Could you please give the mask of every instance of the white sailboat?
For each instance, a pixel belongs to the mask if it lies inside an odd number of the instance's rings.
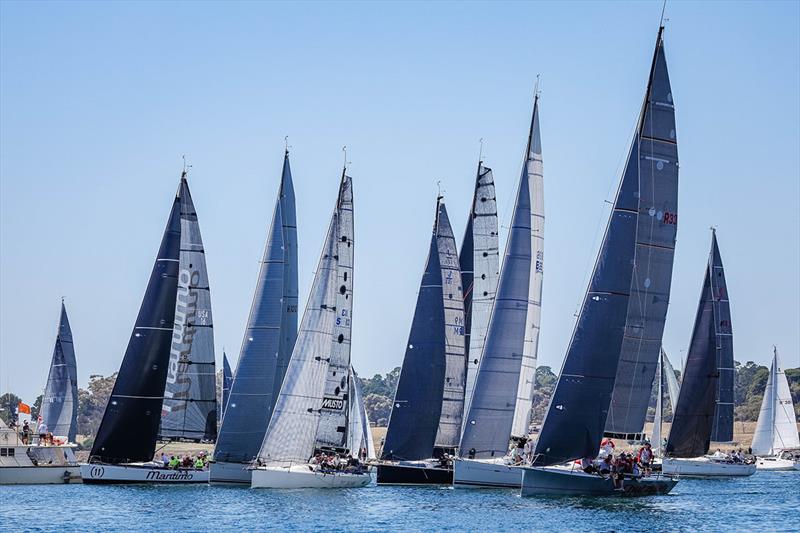
[[[321,464],[314,464],[315,455],[321,452],[341,458],[350,456],[353,450],[349,450],[351,425],[348,421],[352,400],[350,354],[353,284],[353,207],[352,180],[343,172],[337,200],[306,308],[278,398],[259,453],[251,468],[253,488],[337,488],[366,486],[371,480],[370,474],[359,466],[344,468],[329,468]]]
[[[756,464],[758,470],[800,470],[800,438],[798,434],[794,407],[787,379],[780,362],[776,347],[774,347],[774,353],[752,444],[752,453],[757,456]]]
[[[60,444],[46,445],[38,441],[38,437],[31,436],[32,441],[28,443],[23,442],[17,431],[6,426],[4,422],[0,419],[0,485],[33,484],[56,484],[81,482],[80,468],[74,454],[73,449],[75,445],[68,442]]]

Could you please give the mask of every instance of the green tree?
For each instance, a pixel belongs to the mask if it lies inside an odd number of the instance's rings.
[[[36,399],[34,403],[31,407],[31,414],[32,420],[36,420],[41,412],[41,407],[43,399],[43,395],[39,395]]]
[[[87,389],[79,389],[78,396],[78,433],[92,438],[96,433],[100,423],[117,376],[117,372],[107,377],[99,375],[91,375]]]
[[[15,394],[9,392],[0,396],[0,418],[8,425],[11,421],[16,419],[17,408],[21,398]]]

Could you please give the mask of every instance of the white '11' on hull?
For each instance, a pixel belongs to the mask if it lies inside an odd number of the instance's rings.
[[[84,484],[127,484],[146,483],[173,484],[196,483],[209,483],[209,469],[202,470],[188,469],[171,469],[165,468],[159,463],[104,464],[93,463],[91,464],[81,464],[80,469]]]
[[[252,470],[252,488],[273,488],[278,489],[301,488],[337,488],[362,487],[370,484],[371,478],[370,473],[323,472],[314,470],[310,465],[295,465],[290,467],[257,467]]]
[[[504,459],[494,460],[483,460],[455,459],[454,464],[454,474],[453,485],[460,488],[507,488],[520,489],[522,482],[523,467],[506,464]]]
[[[681,458],[667,458],[665,457],[662,462],[662,473],[666,475],[673,475],[689,477],[730,477],[749,476],[755,473],[756,469],[756,465],[752,464],[725,462],[718,462],[706,457],[691,458],[687,459]]]

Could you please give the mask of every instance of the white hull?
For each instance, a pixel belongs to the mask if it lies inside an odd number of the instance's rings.
[[[756,470],[756,464],[717,462],[705,457],[699,457],[690,459],[676,458],[664,458],[662,462],[662,470],[663,474],[689,477],[730,477],[749,476],[754,474]]]
[[[120,484],[143,483],[175,484],[194,483],[209,483],[209,470],[181,469],[176,470],[165,468],[155,463],[132,463],[115,465],[105,464],[81,464],[80,469],[84,482],[88,484]]]
[[[326,473],[312,470],[309,465],[296,465],[289,467],[257,467],[252,470],[252,488],[269,488],[282,489],[305,488],[343,488],[362,487],[370,484],[371,478],[369,473],[351,474],[342,472]]]
[[[794,461],[790,459],[785,459],[774,457],[758,457],[756,463],[757,469],[760,471],[787,471],[800,470],[800,461]]]
[[[238,484],[250,487],[252,478],[251,472],[249,464],[224,462],[215,462],[210,464],[210,482],[213,484]]]
[[[75,465],[73,466],[12,466],[0,468],[0,485],[27,484],[54,484],[77,483],[81,482],[80,466]]]
[[[523,467],[507,464],[503,461],[456,459],[454,463],[454,471],[453,486],[461,488],[507,488],[520,489],[522,482]]]

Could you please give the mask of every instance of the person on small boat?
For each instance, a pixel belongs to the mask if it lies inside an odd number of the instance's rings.
[[[180,466],[180,461],[177,457],[173,455],[170,459],[167,466],[172,469],[176,469]]]
[[[526,463],[531,463],[533,458],[533,446],[532,439],[526,439],[523,450],[524,454],[524,458]]]
[[[162,451],[161,457],[161,461],[165,469],[166,468],[168,467],[170,462],[170,458],[163,452]]]
[[[729,459],[728,455],[723,452],[718,448],[712,456],[711,455],[712,459],[719,461],[726,461]]]
[[[520,439],[512,451],[512,460],[515,465],[519,465],[523,463],[524,459],[524,444]]]
[[[604,438],[601,442],[601,447],[598,456],[601,459],[608,455],[612,455],[614,451],[615,447],[614,441],[608,438]]]
[[[23,424],[22,431],[22,441],[25,445],[29,444],[29,441],[31,433],[31,429],[29,425],[29,423],[26,419]]]
[[[625,466],[624,453],[616,461],[612,461],[611,470],[611,477],[613,481],[614,490],[619,491],[624,491],[624,470]]]
[[[588,473],[594,473],[598,471],[593,462],[594,461],[590,458],[585,457],[580,460],[580,465],[583,472]]]
[[[603,476],[611,474],[614,466],[613,459],[613,454],[607,454],[600,462],[596,470]]]
[[[205,468],[205,462],[204,462],[202,457],[198,456],[194,464],[195,469],[202,470]]]
[[[651,465],[653,458],[653,453],[650,442],[645,442],[643,446],[639,450],[637,456],[637,461],[645,476],[649,476],[651,472]]]
[[[47,426],[43,420],[38,427],[39,441],[40,445],[48,445],[48,437],[49,431]]]

